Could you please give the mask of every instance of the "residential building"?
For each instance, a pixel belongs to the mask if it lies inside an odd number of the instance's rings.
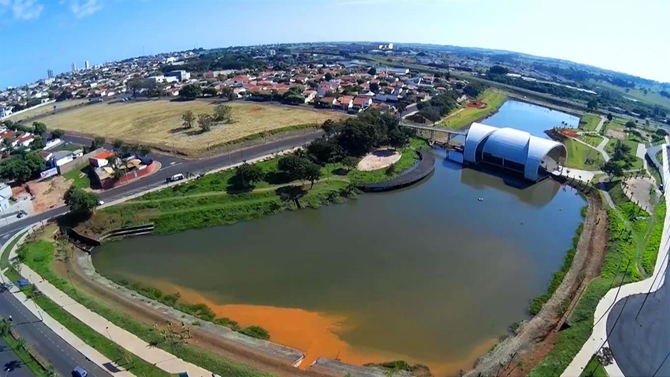
[[[4,212],[9,209],[10,204],[9,200],[12,196],[12,192],[11,187],[3,183],[0,183],[0,211]]]
[[[90,65],[88,60],[86,60],[84,65],[86,70],[90,69]]]
[[[113,156],[116,154],[112,151],[110,151],[106,150],[94,156],[89,159],[89,162],[92,167],[103,167],[107,165],[108,165],[108,158]]]
[[[352,107],[353,103],[353,97],[351,96],[343,96],[339,98],[338,97],[338,102],[341,107],[343,110],[347,110]]]
[[[79,156],[74,152],[65,150],[66,151],[57,151],[52,153],[50,158],[48,161],[48,165],[51,167],[59,167],[68,163],[72,161]]]
[[[314,90],[306,90],[302,93],[305,97],[305,103],[308,103],[312,101],[316,98],[317,92]]]
[[[170,77],[176,77],[180,82],[191,79],[190,78],[190,73],[184,70],[178,70],[174,71],[170,71],[164,75]]]
[[[14,140],[12,144],[15,148],[16,147],[22,146],[27,147],[34,141],[34,136],[30,133],[24,133],[15,140]]]
[[[358,97],[353,100],[352,105],[354,108],[359,109],[367,109],[372,103],[372,99],[368,97]]]
[[[78,70],[76,68],[76,64],[74,63],[72,63],[71,68],[72,73],[74,73]]]
[[[0,118],[2,118],[10,116],[12,113],[12,107],[6,107],[4,108],[0,108]]]
[[[47,71],[47,78],[49,79],[54,78],[53,70],[49,69]]]

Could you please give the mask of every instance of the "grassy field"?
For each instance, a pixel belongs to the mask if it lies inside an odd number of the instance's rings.
[[[600,166],[604,161],[604,160],[600,152],[588,146],[568,138],[563,142],[568,150],[568,158],[565,166],[577,169],[588,170],[600,170]],[[590,159],[594,161],[592,164],[586,164],[586,159]]]
[[[87,106],[67,112],[59,113],[40,119],[51,129],[60,128],[69,131],[105,137],[109,140],[118,138],[128,142],[147,144],[170,150],[174,149],[186,152],[200,151],[247,137],[251,135],[298,125],[321,124],[328,119],[340,119],[347,115],[330,111],[319,111],[306,108],[281,106],[237,101],[224,104],[232,107],[232,123],[213,126],[210,132],[201,133],[197,123],[189,131],[183,128],[181,117],[184,112],[191,110],[197,116],[204,113],[212,114],[218,102],[200,100],[184,101],[153,100],[148,101],[102,104]]]
[[[601,119],[598,115],[592,114],[587,113],[582,116],[579,123],[579,128],[583,129],[585,131],[595,131]]]
[[[609,83],[605,81],[592,81],[591,82],[600,87],[619,92],[623,96],[631,98],[654,105],[659,105],[670,109],[670,98],[666,98],[660,95],[660,87],[651,88],[646,95],[639,88],[631,89],[626,93],[626,89]]]
[[[624,144],[628,145],[631,149],[630,154],[636,158],[635,159],[631,167],[633,169],[638,169],[643,167],[643,160],[634,156],[636,156],[636,154],[638,143],[637,141],[629,140],[621,140]],[[619,139],[610,139],[606,145],[605,149],[611,157],[614,149],[614,146]]]
[[[178,342],[165,342],[160,335],[152,327],[125,315],[106,303],[89,295],[55,272],[52,265],[54,258],[54,243],[44,240],[38,240],[23,245],[24,263],[62,291],[91,310],[99,314],[116,325],[136,335],[147,342],[170,353],[176,353],[184,360],[212,371],[220,376],[231,377],[265,377],[270,376],[246,366],[203,350],[195,346]],[[140,376],[170,376],[170,374],[153,365],[146,362],[114,343],[110,342],[109,338],[98,333],[44,296],[37,296],[34,300],[42,309],[88,344],[112,360],[118,360],[121,365],[132,370],[133,374]],[[14,278],[19,277],[17,273],[10,269]],[[30,287],[26,293],[31,294]]]
[[[440,123],[441,126],[452,129],[459,129],[469,125],[473,122],[492,114],[503,104],[507,97],[505,94],[494,90],[488,89],[481,95],[479,99],[487,104],[487,106],[481,109],[477,108],[470,108],[466,107],[459,111],[449,115]]]
[[[580,135],[579,138],[581,140],[588,144],[593,146],[596,147],[603,141],[603,137],[596,135],[590,135],[584,134],[586,135]]]
[[[83,188],[87,188],[91,187],[91,182],[89,177],[86,171],[88,170],[89,164],[85,163],[78,166],[70,171],[63,174],[63,177],[68,180],[72,180],[72,185],[76,187]]]
[[[53,105],[57,106],[56,114],[60,110],[79,105],[84,104],[89,102],[88,99],[76,99],[74,100],[70,100],[58,102],[31,109],[23,113],[10,116],[8,119],[15,121],[17,121],[38,115],[42,115],[50,113],[54,113]]]

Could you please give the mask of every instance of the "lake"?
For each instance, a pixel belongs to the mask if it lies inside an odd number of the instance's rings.
[[[513,322],[526,318],[529,300],[544,293],[554,271],[558,270],[581,218],[580,210],[586,203],[574,190],[548,179],[523,190],[506,185],[500,177],[461,167],[444,159],[444,152],[436,150],[436,173],[417,185],[390,193],[364,194],[343,204],[289,212],[233,225],[188,231],[176,234],[144,236],[104,244],[94,256],[94,264],[102,275],[155,286],[167,293],[179,291],[185,301],[207,303],[218,314],[236,320],[243,326],[255,324],[268,328],[273,340],[308,352],[306,363],[323,356],[358,364],[399,359],[426,364],[436,373],[450,373],[470,367],[474,359],[487,351]],[[579,120],[574,116],[511,100],[483,124],[520,128],[542,137],[544,130],[564,123],[576,127]]]

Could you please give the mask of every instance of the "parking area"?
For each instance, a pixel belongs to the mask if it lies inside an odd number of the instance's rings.
[[[35,213],[32,201],[29,199],[23,199],[13,204],[5,211],[0,212],[0,226],[5,226],[17,221],[26,216],[31,216]],[[21,217],[18,216],[21,214]]]

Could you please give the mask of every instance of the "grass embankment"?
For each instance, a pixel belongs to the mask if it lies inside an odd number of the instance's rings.
[[[147,144],[172,151],[174,149],[187,153],[195,153],[232,142],[242,140],[251,135],[263,133],[298,125],[313,124],[321,124],[328,119],[337,120],[348,116],[342,113],[298,107],[281,106],[240,101],[222,102],[218,99],[210,100],[178,101],[162,100],[136,101],[90,105],[45,117],[41,120],[51,129],[59,128],[64,130],[105,137],[109,140],[118,138],[131,143],[135,143],[140,140]],[[201,114],[212,114],[216,106],[221,103],[232,108],[232,123],[213,126],[209,132],[201,133],[197,125],[190,129],[183,127],[182,115],[190,110],[197,116]]]
[[[418,139],[412,139],[409,146],[403,149],[401,159],[395,164],[392,171],[388,168],[370,172],[350,171],[340,164],[327,164],[321,168],[322,178],[310,188],[309,183],[302,187],[302,182],[291,182],[277,169],[278,158],[258,163],[265,173],[264,180],[256,183],[251,191],[241,191],[235,184],[235,170],[228,170],[213,174],[170,188],[147,194],[139,198],[97,211],[91,219],[82,225],[80,229],[91,234],[101,234],[104,230],[153,222],[157,233],[171,233],[193,228],[232,224],[238,221],[248,220],[289,210],[305,207],[317,208],[323,204],[340,202],[357,194],[351,184],[379,182],[394,178],[412,165],[418,160],[415,150],[426,145],[425,141]]]
[[[487,104],[484,108],[466,107],[447,116],[440,124],[443,127],[454,129],[460,129],[471,124],[471,123],[493,114],[500,108],[507,98],[507,97],[504,93],[490,89],[488,89],[477,99]]]
[[[579,139],[584,142],[594,147],[597,147],[603,140],[602,136],[597,135],[589,134],[579,135]]]
[[[531,315],[536,315],[541,309],[544,304],[548,301],[559,286],[570,268],[576,252],[580,236],[583,230],[583,222],[576,228],[575,235],[572,239],[572,247],[567,251],[561,268],[553,274],[546,293],[531,300],[530,306],[528,310]],[[585,218],[588,206],[583,206],[580,212],[583,218]]]
[[[587,113],[582,116],[579,122],[579,128],[580,128],[585,131],[595,131],[601,119],[598,115],[592,114]]]
[[[88,174],[89,164],[85,163],[63,174],[63,177],[68,180],[72,180],[71,185],[83,189],[91,187],[91,182]]]
[[[134,334],[151,345],[162,349],[186,361],[210,370],[220,376],[241,377],[264,377],[269,375],[246,366],[200,349],[192,345],[183,343],[177,339],[167,340],[150,326],[126,315],[111,305],[89,295],[85,292],[73,286],[68,280],[64,279],[55,272],[52,266],[54,258],[54,243],[44,240],[38,240],[21,246],[20,252],[24,263],[70,297],[120,327]],[[168,373],[128,352],[71,315],[52,301],[44,296],[37,296],[33,299],[42,309],[84,341],[107,357],[113,360],[123,360],[122,366],[131,370],[137,376],[171,376]],[[12,270],[14,280],[19,278],[17,273]],[[26,290],[29,295],[32,287]]]
[[[563,142],[568,150],[568,157],[566,162],[566,166],[571,168],[594,171],[599,169],[604,160],[600,152],[590,147],[567,137]],[[587,165],[587,161],[593,162]]]
[[[644,219],[639,218],[644,211],[626,198],[623,193],[618,194],[615,188],[613,200],[617,204],[616,208],[608,210],[609,232],[609,241],[608,248],[601,271],[600,276],[589,284],[569,318],[571,326],[561,332],[553,348],[531,372],[529,377],[542,377],[552,375],[557,375],[566,368],[592,333],[595,309],[602,298],[609,290],[622,282],[627,283],[641,280],[651,272],[645,273],[646,267],[642,271],[638,262],[643,259],[642,265],[648,265],[655,260],[660,246],[660,236],[656,237],[656,233],[662,229],[662,225],[652,221],[651,217]],[[656,217],[665,212],[665,204],[658,204]],[[596,362],[591,364],[592,368],[602,368]],[[604,373],[604,370],[599,370],[595,373]],[[643,262],[646,254],[647,261]],[[620,186],[616,183],[613,187]]]

